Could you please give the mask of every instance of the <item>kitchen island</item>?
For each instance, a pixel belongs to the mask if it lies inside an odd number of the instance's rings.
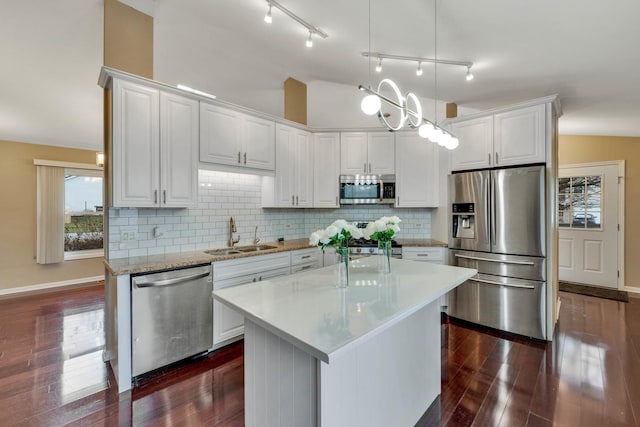
[[[280,278],[214,291],[214,298],[245,316],[245,421],[247,426],[413,426],[440,393],[440,312],[437,302],[438,298],[474,275],[476,270],[392,259],[392,274],[383,275],[377,272],[377,256],[350,261],[350,287],[336,289],[337,265]]]

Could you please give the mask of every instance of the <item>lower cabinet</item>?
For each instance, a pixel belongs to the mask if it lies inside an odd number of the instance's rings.
[[[319,268],[323,266],[322,251],[318,248],[310,248],[308,249],[297,250],[291,252],[291,274],[301,271],[304,271]]]
[[[436,264],[446,264],[446,253],[447,249],[444,247],[408,247],[404,246],[402,249],[402,258],[405,259],[422,262],[428,262]],[[447,311],[448,307],[448,294],[441,296],[438,301],[440,306],[441,311]]]
[[[290,254],[287,252],[275,254],[217,262],[213,263],[214,290],[260,281],[290,274]],[[218,301],[214,300],[213,333],[213,349],[218,348],[240,339],[244,331],[244,317]]]

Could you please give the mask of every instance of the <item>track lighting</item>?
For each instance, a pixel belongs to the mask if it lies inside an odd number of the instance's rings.
[[[272,6],[270,3],[269,5],[267,14],[264,17],[264,21],[269,24],[273,23],[272,22],[272,16],[271,9],[272,11]]]
[[[381,64],[383,59],[388,59],[400,61],[416,62],[418,65],[416,72],[416,76],[421,76],[423,71],[421,65],[423,63],[444,64],[458,66],[463,66],[467,68],[466,80],[470,80],[473,79],[473,75],[471,74],[470,69],[473,65],[473,62],[463,61],[445,60],[434,58],[428,58],[404,56],[388,54],[376,52],[361,52],[362,56],[374,58],[378,58],[379,62],[376,68],[377,73],[381,71]]]
[[[312,36],[314,35],[322,37],[323,39],[329,37],[326,33],[319,28],[312,25],[279,3],[275,0],[266,0],[268,5],[268,9],[267,13],[264,17],[264,21],[267,23],[272,23],[272,8],[274,7],[279,10],[292,19],[297,22],[308,30],[309,35],[306,41],[306,47],[312,47],[313,43]]]
[[[375,71],[379,73],[382,71],[382,58],[379,58],[379,62],[376,66]]]
[[[466,80],[469,81],[473,79],[474,77],[472,73],[470,71],[471,66],[467,66]]]

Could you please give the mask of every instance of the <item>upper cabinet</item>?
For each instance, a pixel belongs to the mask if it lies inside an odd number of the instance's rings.
[[[395,139],[393,133],[385,132],[342,132],[341,139],[340,173],[345,175],[368,174],[395,174]]]
[[[313,166],[314,177],[313,182],[313,207],[320,208],[339,208],[339,185],[340,163],[340,134],[336,132],[334,133],[318,133],[314,134]]]
[[[546,103],[520,108],[511,109],[485,116],[466,120],[462,118],[454,122],[451,127],[454,134],[458,137],[461,145],[451,153],[451,167],[452,171],[545,162],[545,149],[547,142],[545,113]]]
[[[249,168],[273,171],[275,167],[275,122],[249,115],[217,105],[200,102],[200,161],[204,162],[244,168]]]
[[[414,132],[399,132],[396,136],[396,202],[395,207],[438,207],[440,203],[440,182],[439,175],[438,152],[439,146],[420,137]]]
[[[282,207],[303,208],[312,207],[313,203],[313,137],[311,133],[306,131],[282,124],[276,124],[276,168],[275,177],[263,177],[263,207]]]
[[[111,166],[113,182],[110,194],[110,205],[116,207],[194,207],[197,203],[198,102],[172,93],[168,93],[139,84],[114,78],[112,90],[112,128],[111,143],[112,149]]]

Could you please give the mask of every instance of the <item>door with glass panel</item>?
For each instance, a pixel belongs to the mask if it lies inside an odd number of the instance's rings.
[[[618,229],[619,219],[619,165],[610,164],[568,165],[559,167],[558,196],[559,257],[559,277],[561,281],[618,289],[618,243],[619,233]]]

